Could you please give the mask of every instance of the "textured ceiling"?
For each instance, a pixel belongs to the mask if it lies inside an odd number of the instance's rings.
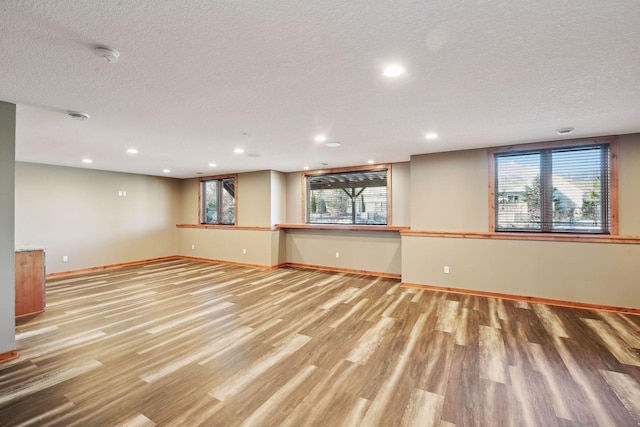
[[[558,139],[556,128],[575,127],[574,137],[640,132],[640,0],[539,0],[535,1],[489,0],[348,1],[232,0],[41,1],[0,1],[0,100],[18,104],[16,160],[156,175],[166,168],[176,177],[270,169],[288,172],[309,168],[352,166],[366,163],[407,161],[414,154]],[[121,51],[120,61],[112,65],[94,55],[91,48],[101,43]],[[405,76],[391,80],[380,75],[385,64],[400,62],[407,68]],[[343,144],[338,148],[328,148],[312,139],[319,132]],[[71,109],[91,114],[90,121],[74,121],[64,113]],[[424,134],[437,131],[439,139],[427,142]],[[132,146],[140,150],[136,156],[124,152]],[[95,161],[88,167],[80,161],[87,156]],[[237,146],[246,149],[244,154],[232,153]]]

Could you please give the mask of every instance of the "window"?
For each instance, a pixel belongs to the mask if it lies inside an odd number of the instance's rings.
[[[236,212],[235,205],[237,185],[236,184],[237,176],[221,176],[223,177],[203,178],[200,179],[200,224],[209,224],[235,225],[236,221]]]
[[[373,225],[385,225],[389,224],[390,182],[388,176],[389,166],[379,167],[333,170],[329,172],[313,172],[305,174],[306,188],[306,223],[313,224],[350,224]]]
[[[492,231],[509,231],[617,234],[617,183],[614,179],[617,175],[617,144],[614,138],[598,139],[528,145],[493,150],[493,169],[490,179],[492,223]]]

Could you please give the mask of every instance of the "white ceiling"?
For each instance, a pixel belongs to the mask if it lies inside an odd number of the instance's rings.
[[[239,0],[31,1],[3,0],[0,4],[0,100],[17,104],[17,160],[21,161],[157,175],[168,167],[175,178],[269,169],[287,172],[311,168],[363,165],[369,160],[380,162],[406,161],[414,154],[558,139],[557,128],[576,127],[570,138],[640,132],[640,0],[416,0]],[[121,51],[120,61],[113,65],[94,55],[91,49],[101,43]],[[396,62],[403,64],[407,74],[391,81],[381,75],[384,65]],[[312,139],[320,132],[343,145],[330,149]],[[67,109],[90,113],[91,119],[81,123],[66,116]],[[433,131],[440,135],[436,141],[425,141],[424,134]],[[139,149],[137,156],[125,153],[130,146]],[[86,156],[95,161],[89,166],[80,162]],[[244,147],[245,154],[233,154],[235,147]]]

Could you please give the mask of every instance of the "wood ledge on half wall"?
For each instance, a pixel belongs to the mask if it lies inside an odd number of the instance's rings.
[[[272,231],[276,229],[272,227],[258,226],[243,226],[225,225],[203,224],[177,224],[176,227],[179,228],[207,229],[232,230],[258,231]]]
[[[275,228],[278,230],[327,230],[350,231],[367,231],[390,232],[400,232],[410,230],[410,226],[397,226],[375,225],[358,225],[326,224],[276,224]]]

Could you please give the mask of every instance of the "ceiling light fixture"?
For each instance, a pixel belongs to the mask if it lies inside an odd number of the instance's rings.
[[[137,154],[138,152],[138,150],[134,148],[129,148],[128,150],[127,148],[127,153],[132,154]]]
[[[438,135],[436,133],[432,132],[425,134],[425,139],[430,140],[432,140],[437,139]]]
[[[384,76],[391,78],[399,77],[399,76],[403,74],[405,70],[403,69],[405,68],[400,65],[390,65],[385,68],[383,72]]]
[[[304,169],[305,170],[309,170],[309,166],[304,166],[303,170]]]
[[[341,146],[341,143],[336,141],[330,141],[332,142],[327,142],[324,144],[326,147],[330,147],[333,148]]]
[[[84,113],[76,111],[67,111],[67,114],[73,119],[82,121],[86,120],[90,118],[89,114]]]
[[[104,59],[110,63],[114,63],[118,62],[120,54],[117,50],[111,48],[106,46],[95,46],[94,49],[94,53],[98,56]]]
[[[368,160],[367,163],[371,165],[372,164],[374,164],[374,160]]]
[[[239,154],[240,154],[244,153],[244,149],[240,148],[236,148],[235,150],[234,148],[234,153]]]
[[[317,142],[325,142],[327,139],[327,137],[323,135],[318,135],[313,139]]]
[[[84,158],[86,159],[82,159],[82,162],[88,164],[92,163],[92,160],[88,158]]]
[[[208,166],[213,168],[214,167],[218,166],[214,163],[209,163]]]
[[[556,130],[557,134],[563,136],[568,135],[574,132],[575,128],[569,127],[567,128],[563,128]]]
[[[169,169],[163,169],[163,173],[168,173],[166,174],[171,173],[171,170]]]

